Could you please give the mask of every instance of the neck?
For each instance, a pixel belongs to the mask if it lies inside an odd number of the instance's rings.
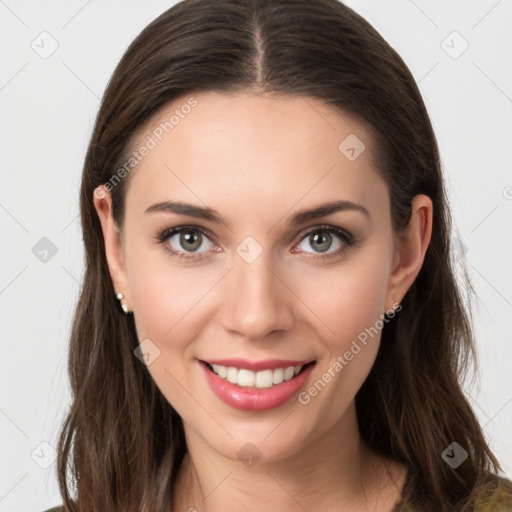
[[[185,431],[188,450],[179,471],[173,503],[173,511],[194,510],[201,512],[216,512],[225,511],[227,502],[231,510],[259,511],[265,509],[287,511],[307,510],[312,512],[318,510],[325,512],[331,510],[370,511],[377,504],[377,510],[384,512],[391,511],[395,502],[399,499],[401,486],[405,475],[396,465],[378,456],[360,439],[354,403],[342,422],[288,457],[277,460],[266,460],[264,457],[253,464],[244,464],[239,460],[223,456],[214,450],[185,425]]]

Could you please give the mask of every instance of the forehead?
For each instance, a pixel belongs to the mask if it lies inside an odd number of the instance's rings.
[[[302,206],[326,199],[347,199],[361,202],[375,200],[375,195],[387,194],[386,188],[372,164],[374,144],[370,131],[353,117],[343,114],[320,101],[311,97],[245,94],[229,94],[208,92],[182,97],[165,106],[140,130],[133,148],[150,147],[137,164],[131,176],[127,194],[127,211],[131,206],[141,209],[153,202],[179,199],[207,203],[222,211],[222,204],[250,208],[253,213],[270,208],[289,208],[303,198]]]

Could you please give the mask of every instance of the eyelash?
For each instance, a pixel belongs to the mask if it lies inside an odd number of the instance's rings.
[[[330,258],[343,255],[349,249],[357,245],[353,235],[346,231],[335,226],[327,225],[319,225],[311,228],[302,234],[298,241],[293,245],[296,245],[304,240],[305,238],[314,233],[333,233],[339,237],[343,244],[341,248],[327,255],[323,256],[319,254],[315,256],[307,256],[311,259],[320,259],[324,260]],[[197,232],[211,240],[211,238],[206,230],[197,226],[188,225],[186,226],[180,226],[166,229],[159,233],[155,238],[155,242],[164,245],[164,248],[171,256],[186,260],[198,260],[206,256],[190,255],[186,253],[174,251],[166,242],[173,236],[181,232]]]

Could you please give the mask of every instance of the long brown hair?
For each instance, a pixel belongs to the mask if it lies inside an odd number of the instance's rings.
[[[375,135],[377,168],[389,186],[394,230],[398,232],[408,223],[413,196],[426,193],[433,201],[433,234],[421,271],[402,302],[402,311],[384,326],[380,350],[370,374],[355,398],[361,435],[374,451],[405,464],[409,471],[403,497],[405,502],[419,504],[421,510],[467,510],[473,493],[486,482],[487,476],[500,470],[460,385],[474,354],[474,343],[463,289],[456,284],[450,239],[451,225],[437,143],[422,97],[406,64],[372,26],[352,10],[336,0],[186,0],[170,8],[145,28],[129,47],[114,72],[103,97],[84,163],[80,197],[81,219],[85,252],[85,275],[70,337],[69,372],[73,401],[59,437],[58,481],[67,511],[171,510],[173,488],[186,448],[181,418],[161,394],[143,364],[132,354],[139,344],[132,316],[126,316],[119,307],[107,265],[101,226],[93,205],[93,189],[108,181],[123,164],[138,130],[170,101],[204,91],[227,92],[258,91],[317,98],[368,125]],[[122,227],[127,176],[112,188],[112,213],[118,225]],[[468,452],[468,459],[455,470],[440,455],[454,441]]]

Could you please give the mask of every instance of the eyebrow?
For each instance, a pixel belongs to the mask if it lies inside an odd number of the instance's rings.
[[[227,224],[225,220],[219,213],[212,209],[198,206],[187,203],[174,201],[167,201],[154,204],[147,208],[144,213],[147,214],[155,212],[167,212],[213,222]],[[370,213],[364,206],[345,200],[337,200],[317,206],[311,209],[304,209],[299,211],[292,216],[290,220],[290,225],[297,225],[341,211],[357,211],[363,213],[369,220],[371,217]]]

